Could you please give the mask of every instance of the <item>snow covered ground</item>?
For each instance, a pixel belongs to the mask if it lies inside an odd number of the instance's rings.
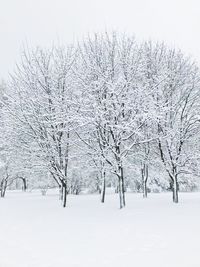
[[[8,192],[6,199],[0,199],[0,267],[80,267],[151,267],[200,267],[200,193],[181,193],[179,205],[171,203],[171,194],[150,194],[148,199],[144,200],[140,194],[127,194],[127,207],[123,210],[118,210],[118,195],[107,195],[105,204],[100,204],[98,195],[91,195],[69,196],[68,201],[68,206],[65,210],[60,206],[56,196],[53,192],[44,197],[38,192],[27,193],[15,192]]]

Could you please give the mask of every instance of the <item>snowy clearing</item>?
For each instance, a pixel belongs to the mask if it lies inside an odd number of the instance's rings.
[[[69,196],[68,208],[59,207],[56,194],[50,193],[44,198],[37,192],[28,193],[8,192],[7,198],[0,200],[0,267],[49,267],[80,266],[84,267],[109,266],[125,266],[180,267],[200,267],[199,247],[200,241],[200,214],[199,210],[200,202],[200,193],[183,193],[179,204],[170,203],[171,194],[150,194],[149,199],[142,199],[141,194],[127,194],[128,206],[123,210],[118,210],[118,195],[108,195],[105,204],[99,203],[99,195],[91,195]]]

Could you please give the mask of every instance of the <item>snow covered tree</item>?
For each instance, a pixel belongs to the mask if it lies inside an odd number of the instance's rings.
[[[38,48],[34,51],[25,51],[22,57],[22,61],[12,79],[12,87],[15,98],[13,102],[14,108],[18,112],[17,116],[28,129],[28,133],[37,144],[40,149],[45,161],[52,176],[61,188],[63,204],[64,208],[66,205],[67,189],[69,152],[70,142],[70,136],[73,126],[72,115],[72,92],[71,88],[72,78],[72,73],[71,68],[76,54],[71,46],[66,49],[60,48],[53,48],[47,51]]]
[[[153,96],[156,102],[157,130],[159,137],[157,140],[158,148],[161,160],[164,165],[165,169],[169,176],[171,188],[173,192],[173,200],[176,204],[178,201],[178,177],[186,171],[189,149],[188,143],[199,131],[199,71],[196,65],[183,55],[180,51],[176,51],[168,48],[164,45],[154,45],[151,43],[146,44],[146,54],[151,64],[149,73],[153,84],[157,89]]]
[[[114,33],[111,35],[107,34],[101,35],[95,34],[93,38],[89,37],[80,48],[80,53],[81,57],[78,77],[80,81],[80,86],[83,90],[82,94],[83,98],[83,113],[86,121],[90,123],[93,130],[95,141],[98,146],[98,150],[104,163],[110,167],[111,172],[115,174],[118,179],[118,184],[120,204],[120,208],[125,207],[125,194],[124,169],[123,162],[130,153],[133,153],[135,147],[142,142],[146,142],[141,130],[142,126],[150,117],[150,100],[151,96],[142,85],[141,72],[141,55],[140,50],[135,42],[134,38],[128,38],[125,36],[119,36]]]

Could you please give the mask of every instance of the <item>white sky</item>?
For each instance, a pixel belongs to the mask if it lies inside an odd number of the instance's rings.
[[[0,0],[0,79],[7,78],[8,72],[12,72],[15,63],[19,58],[23,43],[27,43],[31,46],[39,45],[46,46],[50,44],[58,42],[64,44],[78,38],[82,38],[85,34],[95,31],[114,30],[121,31],[133,34],[140,39],[146,39],[151,38],[157,40],[163,40],[170,44],[180,48],[187,54],[194,56],[200,63],[200,0]]]

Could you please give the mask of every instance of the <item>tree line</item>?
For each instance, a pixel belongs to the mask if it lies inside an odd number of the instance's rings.
[[[91,188],[95,191],[101,193],[101,202],[105,201],[106,187],[114,187],[119,196],[120,209],[126,206],[125,192],[134,185],[139,188],[147,198],[149,178],[157,184],[165,183],[164,188],[172,191],[173,201],[178,204],[178,193],[181,184],[193,185],[198,184],[199,170],[199,145],[200,108],[199,104],[200,88],[200,75],[198,65],[180,51],[169,47],[165,44],[151,41],[138,42],[134,37],[116,33],[96,33],[86,38],[77,44],[61,47],[54,46],[50,49],[37,48],[32,50],[26,49],[22,52],[21,60],[7,83],[1,86],[1,142],[0,153],[1,167],[0,189],[3,197],[8,185],[19,179],[23,181],[23,188],[27,187],[26,180],[37,186],[50,184],[59,187],[61,200],[65,208],[68,193],[80,193],[83,188]]]

